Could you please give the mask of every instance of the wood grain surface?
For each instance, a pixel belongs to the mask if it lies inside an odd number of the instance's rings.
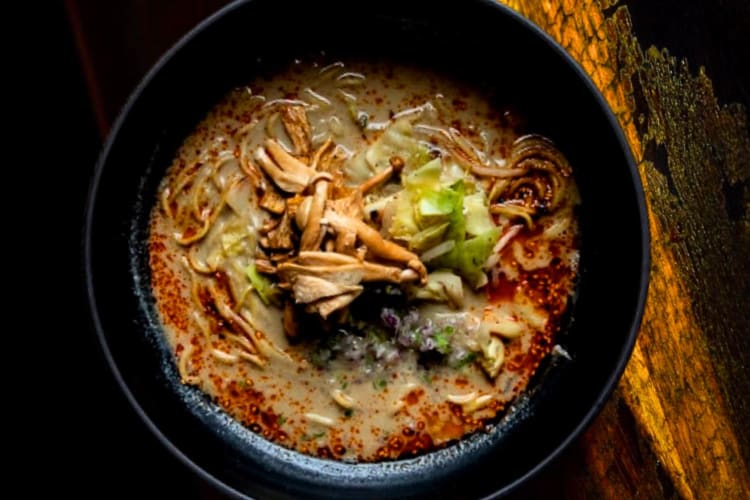
[[[618,118],[634,153],[647,198],[652,241],[651,281],[644,320],[633,355],[615,393],[585,434],[557,461],[517,492],[515,498],[718,498],[723,499],[750,498],[750,226],[750,131],[747,107],[750,103],[750,8],[745,0],[728,1],[662,2],[602,0],[500,0],[538,24],[579,61],[606,98]],[[100,132],[104,136],[123,100],[158,55],[190,27],[226,2],[220,0],[96,2],[92,0],[67,0],[66,5]],[[203,486],[199,496],[212,496]]]
[[[657,497],[673,491],[683,498],[742,498],[750,495],[749,455],[750,423],[748,405],[748,356],[750,241],[747,207],[750,172],[750,145],[746,109],[740,104],[720,105],[706,71],[670,56],[667,47],[641,47],[627,5],[593,1],[528,1],[508,2],[550,34],[583,65],[616,113],[636,159],[647,197],[652,243],[652,267],[648,301],[639,338],[621,383],[605,411],[583,438],[586,445],[583,465],[590,473],[585,484],[594,497],[615,498],[620,496]],[[661,492],[638,480],[655,474],[660,481]],[[638,461],[643,443],[649,462]],[[624,429],[631,429],[631,436],[623,437]],[[617,458],[604,450],[615,450]],[[745,208],[731,209],[733,203]]]

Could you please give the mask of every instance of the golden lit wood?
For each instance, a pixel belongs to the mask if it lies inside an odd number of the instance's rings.
[[[684,141],[694,131],[674,118],[684,112],[676,98],[672,110],[647,92],[653,89],[669,91],[689,102],[693,93],[712,92],[710,82],[702,73],[695,79],[665,53],[653,48],[644,51],[632,33],[631,20],[626,7],[619,7],[606,17],[602,11],[618,2],[614,0],[603,5],[595,0],[506,0],[507,4],[535,22],[559,42],[585,69],[606,98],[621,124],[637,162],[646,193],[652,241],[652,268],[649,295],[639,339],[619,387],[609,405],[625,404],[637,422],[637,431],[648,445],[659,464],[646,464],[649,469],[663,468],[677,493],[684,498],[742,498],[750,492],[750,479],[747,465],[743,459],[740,440],[721,386],[718,371],[726,361],[711,355],[706,332],[699,327],[698,314],[690,295],[697,285],[691,282],[682,249],[674,245],[673,229],[664,226],[670,215],[662,208],[668,193],[664,186],[653,184],[660,181],[645,151],[645,142],[653,141],[669,151],[669,142]],[[606,410],[584,437],[586,466],[590,469],[587,488],[606,498],[621,498],[622,494],[637,495],[639,486],[631,481],[640,471],[623,469],[616,475],[604,460],[614,460],[614,456],[602,451],[620,440],[618,413]],[[720,108],[713,99],[706,98],[722,121],[713,129],[708,125],[702,130],[708,142],[713,135],[733,134],[732,140],[742,145],[750,142],[742,127],[732,128],[732,121],[742,122],[741,110]],[[695,159],[673,154],[669,159],[671,168],[684,170],[687,177]],[[636,109],[633,85],[633,77],[638,77],[646,95],[646,109]],[[637,125],[638,118],[644,112],[650,119],[647,138]],[[708,245],[702,234],[686,234],[698,245]],[[737,177],[745,179],[748,173],[740,164]],[[623,461],[631,467],[638,461]]]

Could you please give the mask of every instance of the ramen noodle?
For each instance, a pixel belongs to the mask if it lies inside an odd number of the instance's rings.
[[[231,415],[263,437],[306,454],[348,461],[375,461],[409,457],[454,443],[494,421],[522,391],[551,349],[574,290],[578,259],[577,190],[569,164],[549,139],[519,131],[519,121],[497,109],[482,92],[449,78],[408,67],[362,63],[321,65],[297,63],[286,70],[233,91],[217,104],[184,142],[162,182],[151,220],[149,246],[152,290],[183,383],[200,388]]]

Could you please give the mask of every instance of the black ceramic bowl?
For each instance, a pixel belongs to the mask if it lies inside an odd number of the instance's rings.
[[[308,2],[253,0],[230,5],[199,25],[157,63],[133,94],[119,117],[99,161],[91,190],[86,221],[85,260],[90,306],[103,349],[124,392],[151,431],[187,465],[228,494],[264,497],[362,497],[397,498],[430,496],[471,498],[506,493],[543,467],[583,430],[604,403],[623,370],[635,340],[645,298],[649,263],[647,218],[639,178],[625,140],[604,100],[577,64],[541,31],[512,11],[490,1],[381,0],[367,4],[335,0]],[[156,318],[149,285],[146,245],[147,223],[158,183],[183,137],[225,92],[280,63],[321,50],[333,55],[400,59],[448,70],[491,87],[529,119],[528,129],[552,138],[571,161],[581,192],[582,253],[580,283],[570,322],[558,338],[573,359],[551,358],[527,392],[490,432],[476,434],[451,447],[412,459],[380,464],[346,464],[304,456],[268,442],[234,422],[197,390],[181,386]]]

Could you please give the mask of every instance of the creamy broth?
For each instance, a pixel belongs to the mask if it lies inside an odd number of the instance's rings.
[[[475,89],[437,74],[401,66],[357,63],[325,65],[296,63],[287,70],[232,91],[212,109],[180,148],[160,188],[160,199],[153,210],[149,246],[154,297],[183,382],[200,388],[251,430],[279,444],[312,455],[351,461],[375,461],[412,456],[452,443],[490,423],[518,396],[552,346],[573,290],[577,267],[577,192],[568,164],[550,142],[535,136],[522,136],[508,124],[516,123]]]

